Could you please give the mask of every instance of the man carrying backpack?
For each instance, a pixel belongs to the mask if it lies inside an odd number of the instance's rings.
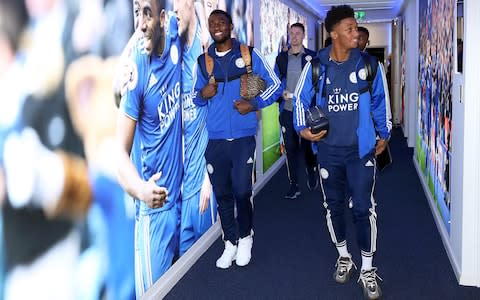
[[[300,152],[305,160],[307,176],[307,185],[310,190],[317,188],[318,184],[318,174],[316,166],[316,157],[312,150],[311,142],[299,137],[293,126],[293,92],[296,86],[301,72],[305,64],[310,61],[316,56],[316,52],[303,47],[302,43],[305,36],[305,29],[303,24],[299,23],[295,23],[290,26],[291,48],[284,52],[279,53],[276,59],[275,72],[281,80],[283,92],[282,96],[279,100],[279,119],[281,127],[281,132],[285,146],[287,161],[287,173],[290,185],[289,189],[285,196],[288,199],[295,199],[302,193],[298,184],[299,156]]]
[[[384,150],[390,135],[391,127],[380,68],[370,63],[368,54],[365,58],[357,48],[358,40],[357,23],[354,17],[354,11],[349,5],[334,6],[327,14],[325,21],[326,28],[332,38],[332,45],[319,51],[320,71],[317,82],[312,81],[312,64],[307,64],[302,73],[295,91],[294,114],[294,126],[303,138],[313,141],[319,153],[317,156],[320,176],[320,185],[326,211],[326,220],[332,241],[335,245],[339,255],[335,266],[334,279],[339,283],[346,283],[357,268],[347,247],[345,217],[346,205],[345,191],[350,190],[353,203],[352,212],[356,231],[357,243],[361,251],[361,268],[358,281],[366,299],[377,299],[381,297],[381,290],[377,280],[377,268],[373,266],[373,256],[376,250],[377,227],[376,222],[377,216],[374,195],[376,172],[376,155]],[[329,129],[313,134],[306,121],[305,114],[310,107],[313,95],[316,99],[316,105],[322,109],[329,121]],[[368,78],[373,69],[377,71],[370,85]],[[381,139],[376,142],[376,131]],[[318,83],[318,92],[315,92],[315,83]]]
[[[246,266],[250,261],[253,242],[253,229],[252,177],[255,158],[257,121],[256,111],[273,103],[281,95],[280,80],[257,49],[246,47],[230,37],[233,26],[231,17],[226,11],[214,10],[210,15],[208,21],[210,34],[214,42],[197,60],[197,69],[194,79],[194,88],[192,96],[197,106],[207,106],[208,111],[206,123],[209,139],[205,155],[209,175],[217,201],[225,246],[223,254],[216,262],[216,267],[224,269],[229,268],[235,259],[238,266]],[[248,78],[258,78],[263,85],[251,83]],[[237,218],[234,214],[235,205],[237,209]],[[248,83],[245,89],[244,82]]]

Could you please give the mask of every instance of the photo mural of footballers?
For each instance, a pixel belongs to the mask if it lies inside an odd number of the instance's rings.
[[[285,49],[288,50],[288,44],[289,42],[288,35],[290,24],[298,22],[304,24],[305,28],[305,35],[304,46],[307,47],[308,28],[307,27],[307,18],[301,15],[278,0],[261,0],[260,5],[261,24],[263,24],[260,29],[261,41],[260,49],[272,68],[274,67],[276,58],[279,52]],[[278,104],[274,104],[262,110],[263,163],[263,172],[265,172],[278,160],[281,155],[280,150],[280,126],[278,120],[279,117]]]
[[[183,255],[213,224],[217,219],[216,204],[206,169],[204,154],[208,140],[205,120],[207,111],[205,107],[198,107],[193,103],[190,93],[193,83],[193,72],[198,55],[202,54],[211,41],[207,21],[209,14],[215,9],[224,9],[230,12],[236,24],[232,35],[243,43],[253,46],[253,0],[237,0],[233,1],[215,0],[167,0],[167,7],[173,10],[177,17],[182,50],[182,90],[183,116],[184,174],[182,182],[182,205],[180,217],[180,241],[179,254]]]
[[[418,99],[418,129],[416,158],[423,171],[431,193],[439,208],[447,230],[449,230],[450,214],[450,193],[449,167],[451,156],[452,97],[451,93],[453,65],[453,33],[455,21],[454,14],[454,1],[446,0],[429,1],[423,0],[419,3],[420,18],[419,27],[419,81],[420,85]]]

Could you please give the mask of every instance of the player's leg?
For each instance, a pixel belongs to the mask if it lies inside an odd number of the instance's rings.
[[[240,266],[245,266],[250,262],[251,256],[251,250],[253,243],[253,204],[252,189],[253,167],[255,163],[255,151],[256,141],[254,136],[246,137],[233,141],[232,146],[229,153],[232,157],[233,166],[231,175],[233,179],[233,189],[237,210],[237,218],[239,229],[239,240],[236,264]]]
[[[226,156],[230,141],[222,140],[210,140],[207,147],[205,154],[209,176],[217,200],[220,219],[223,232],[223,238],[225,245],[224,251],[220,257],[216,262],[216,267],[224,269],[229,268],[234,260],[236,259],[237,249],[238,231],[237,224],[234,213],[235,205],[233,194],[231,186],[232,180],[230,176],[231,162],[227,154]]]
[[[287,173],[290,185],[285,197],[289,199],[294,199],[300,196],[301,192],[298,185],[298,158],[299,142],[299,138],[293,126],[293,112],[283,110],[280,114],[279,118],[283,139],[285,144],[286,158]]]
[[[340,283],[344,283],[348,281],[354,270],[354,264],[352,260],[351,255],[348,250],[346,238],[345,209],[345,204],[344,191],[346,184],[346,179],[345,160],[348,154],[348,150],[338,147],[332,147],[322,143],[318,143],[320,156],[318,157],[320,178],[320,190],[323,195],[327,226],[332,241],[335,245],[339,256],[335,265],[336,269],[333,275],[336,282]]]
[[[136,266],[136,277],[137,297],[141,296],[148,289],[171,267],[178,245],[177,225],[178,223],[178,211],[176,205],[169,209],[139,216],[136,231],[136,262],[139,266]]]
[[[356,230],[357,242],[361,252],[362,261],[361,272],[359,278],[359,282],[364,292],[365,297],[369,299],[376,299],[380,297],[382,293],[377,281],[377,268],[373,267],[373,257],[376,250],[377,228],[376,222],[377,218],[375,207],[374,192],[376,173],[373,152],[362,159],[354,159],[347,167],[348,180],[352,194],[353,207],[352,212]]]

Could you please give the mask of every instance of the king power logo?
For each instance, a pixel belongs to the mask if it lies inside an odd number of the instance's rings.
[[[342,93],[342,88],[332,88],[333,93],[328,95],[328,111],[334,113],[348,111],[356,111],[358,108],[358,103],[359,95],[357,92],[351,93]]]
[[[168,129],[175,119],[177,113],[180,109],[180,94],[181,96],[180,82],[176,82],[173,88],[169,90],[166,86],[161,89],[161,96],[162,100],[158,106],[158,110],[160,126],[160,131],[163,132]]]

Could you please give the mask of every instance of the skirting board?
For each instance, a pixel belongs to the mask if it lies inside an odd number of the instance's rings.
[[[449,234],[446,229],[442,218],[437,210],[436,206],[435,201],[429,190],[428,185],[421,169],[417,161],[413,155],[413,162],[422,185],[426,197],[427,197],[430,208],[436,224],[437,228],[439,232],[444,246],[456,277],[458,282],[460,280],[461,272],[460,266],[455,258],[455,256],[449,240]]]
[[[141,300],[154,300],[163,299],[168,293],[193,265],[208,249],[218,238],[221,234],[221,228],[220,223],[218,220],[211,228],[204,233],[200,239],[196,241],[192,247],[170,267],[168,271],[158,280],[153,285],[143,296]],[[253,190],[254,195],[258,193],[276,172],[281,168],[285,161],[285,157],[283,156],[273,164],[261,180],[254,185]],[[212,261],[212,268],[215,267]]]

